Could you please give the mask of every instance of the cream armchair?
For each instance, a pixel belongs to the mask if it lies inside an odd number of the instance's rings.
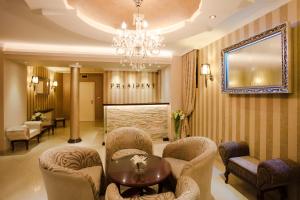
[[[175,194],[171,192],[167,192],[158,194],[139,197],[127,198],[122,198],[117,187],[114,183],[110,184],[107,188],[105,196],[105,200],[197,200],[201,199],[199,198],[200,192],[197,183],[192,179],[188,177],[184,176],[181,176],[177,183],[176,190]]]
[[[215,143],[211,140],[207,138],[203,137],[189,137],[187,138],[181,139],[172,143],[168,144],[165,148],[163,152],[163,157],[170,163],[172,172],[172,176],[174,180],[178,180],[182,176],[188,176],[193,178],[197,183],[201,192],[200,197],[201,200],[212,200],[211,189],[211,184],[213,163],[217,152],[217,147]]]
[[[47,192],[48,200],[98,200],[100,192],[104,186],[103,182],[105,179],[103,178],[104,174],[100,157],[96,150],[77,146],[65,146],[48,150],[41,155],[39,159],[40,168],[43,176]]]
[[[128,155],[139,154],[152,154],[152,141],[150,136],[142,130],[132,127],[123,127],[114,130],[107,135],[106,142],[106,170],[111,161]]]
[[[10,142],[12,151],[14,151],[14,144],[17,142],[24,142],[26,146],[26,148],[28,151],[29,141],[30,140],[36,137],[39,144],[39,136],[41,132],[41,121],[27,121],[22,125],[6,129],[6,136],[7,138]]]

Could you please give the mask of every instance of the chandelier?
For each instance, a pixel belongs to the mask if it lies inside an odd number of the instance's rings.
[[[149,61],[149,56],[155,56],[159,55],[161,46],[163,48],[163,37],[158,34],[154,32],[147,31],[148,23],[140,14],[139,10],[143,1],[144,0],[133,0],[135,3],[138,12],[136,16],[134,16],[135,20],[135,30],[127,30],[127,25],[124,21],[121,25],[121,29],[117,31],[119,32],[113,37],[113,46],[116,50],[117,55],[121,56],[121,64],[131,66],[135,70],[143,70],[146,66],[147,60]]]

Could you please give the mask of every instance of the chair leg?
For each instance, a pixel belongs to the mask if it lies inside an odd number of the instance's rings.
[[[30,141],[26,140],[25,141],[26,150],[28,150],[29,142]]]
[[[40,136],[38,134],[37,139],[37,143],[40,143]]]
[[[280,195],[280,199],[282,200],[289,199],[286,197],[288,197],[286,189],[286,187],[283,187],[279,188]]]
[[[11,148],[13,152],[15,148],[14,147],[14,141],[11,141]]]
[[[257,195],[257,200],[264,200],[264,191],[260,190],[258,190]]]
[[[225,183],[228,184],[229,177],[230,171],[226,169],[225,174],[224,172],[225,179]]]

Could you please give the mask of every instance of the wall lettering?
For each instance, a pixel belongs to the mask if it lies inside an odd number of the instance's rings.
[[[110,86],[111,89],[116,88],[116,89],[120,89],[123,88],[124,90],[127,85],[127,88],[136,88],[134,89],[143,88],[141,89],[148,88],[154,88],[155,86],[155,84],[153,83],[111,83]]]

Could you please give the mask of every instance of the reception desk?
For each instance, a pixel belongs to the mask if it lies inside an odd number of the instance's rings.
[[[145,104],[104,104],[104,130],[106,134],[113,130],[120,127],[134,127],[139,128],[143,130],[151,135],[152,139],[159,139],[167,137],[170,132],[171,125],[170,108],[169,103],[147,103]]]

